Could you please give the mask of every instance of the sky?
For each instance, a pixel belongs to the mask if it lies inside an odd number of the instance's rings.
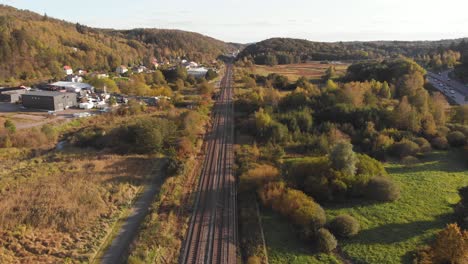
[[[201,33],[225,41],[243,43],[250,43],[273,37],[291,37],[317,41],[390,40],[433,40],[468,37],[468,17],[465,12],[468,8],[468,1],[464,0],[296,0],[92,0],[69,1],[59,0],[0,0],[0,3],[9,5],[22,9],[26,9],[53,17],[94,27],[122,29],[141,28],[161,28],[186,30]]]

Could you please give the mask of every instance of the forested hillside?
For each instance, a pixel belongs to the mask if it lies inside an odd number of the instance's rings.
[[[61,77],[63,65],[71,65],[74,69],[83,68],[89,70],[111,70],[119,65],[139,63],[149,64],[152,57],[162,60],[183,56],[193,60],[206,61],[214,59],[219,55],[234,47],[221,41],[195,33],[173,30],[139,29],[123,31],[96,29],[55,19],[49,17],[3,5],[0,5],[0,66],[0,84],[11,84],[28,81],[43,80],[56,77]]]
[[[425,61],[430,60],[437,55],[443,56],[445,51],[445,57],[453,55],[448,55],[447,50],[456,50],[457,46],[462,40],[422,41],[415,41],[411,42],[401,41],[384,41],[362,42],[337,42],[333,43],[319,42],[314,42],[300,39],[282,38],[273,38],[250,45],[243,50],[238,58],[242,59],[249,60],[261,65],[265,64],[270,65],[297,63],[309,60],[354,60],[377,59],[392,57],[396,57],[402,55]]]

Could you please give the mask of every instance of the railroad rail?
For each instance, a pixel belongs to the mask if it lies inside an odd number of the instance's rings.
[[[233,108],[232,97],[232,65],[228,64],[226,68],[226,72],[220,84],[221,92],[214,106],[212,116],[213,124],[211,129],[206,136],[207,147],[199,182],[193,210],[188,231],[182,250],[179,262],[183,264],[219,263],[226,264],[235,264],[237,260],[237,196],[236,183],[233,170],[234,160],[234,152],[233,148],[234,136]]]

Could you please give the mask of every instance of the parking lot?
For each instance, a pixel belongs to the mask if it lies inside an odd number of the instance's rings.
[[[91,113],[98,112],[95,110],[86,110],[74,108],[61,111],[54,112],[54,114],[49,114],[49,111],[43,110],[28,109],[23,107],[22,105],[9,103],[0,103],[0,117],[7,118],[13,121],[17,129],[24,129],[34,127],[41,126],[48,123],[55,122],[67,122],[75,118],[73,114],[79,113],[83,113],[87,112]]]

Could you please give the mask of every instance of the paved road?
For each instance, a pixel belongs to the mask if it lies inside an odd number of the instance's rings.
[[[459,82],[449,78],[449,74],[452,70],[448,70],[440,73],[436,73],[428,72],[427,76],[427,80],[437,89],[460,105],[468,104],[468,101],[465,99],[468,99],[468,87]]]
[[[234,264],[237,260],[237,202],[235,180],[233,172],[234,157],[233,148],[233,115],[232,92],[232,66],[227,64],[226,74],[221,82],[221,93],[213,109],[213,125],[206,138],[207,149],[190,224],[181,252],[180,263],[187,264],[209,264],[213,263],[220,264]]]

